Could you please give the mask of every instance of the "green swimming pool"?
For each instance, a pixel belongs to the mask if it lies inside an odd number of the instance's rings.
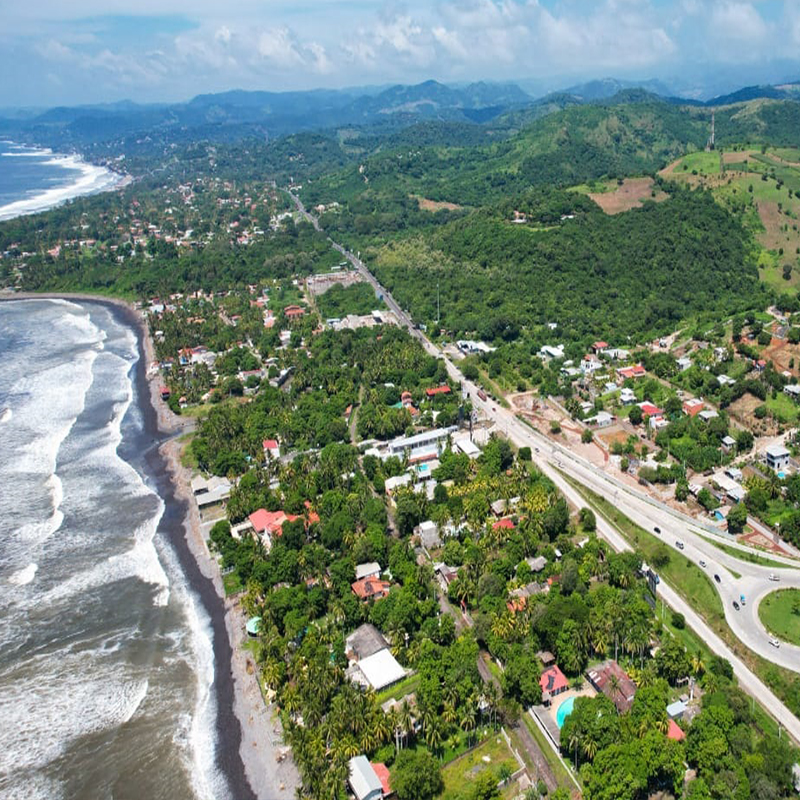
[[[572,712],[575,698],[576,697],[572,696],[562,702],[559,706],[556,713],[556,719],[559,730],[561,729],[567,716]]]

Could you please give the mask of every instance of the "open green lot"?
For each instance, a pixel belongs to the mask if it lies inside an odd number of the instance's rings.
[[[800,590],[794,589],[783,589],[771,593],[763,599],[759,606],[759,617],[769,631],[782,640],[800,646]]]
[[[800,407],[793,399],[780,392],[775,398],[769,396],[765,402],[768,410],[773,417],[779,421],[785,423],[792,423],[796,422],[800,413]]]
[[[716,175],[720,174],[720,156],[718,152],[708,152],[703,151],[692,153],[685,156],[675,170],[676,174],[680,174],[681,172],[696,173],[702,175]]]
[[[466,754],[447,765],[442,771],[445,787],[441,797],[445,799],[458,797],[469,787],[477,776],[486,770],[490,770],[499,782],[501,778],[501,770],[506,769],[509,775],[518,770],[518,764],[501,735],[493,736]]]

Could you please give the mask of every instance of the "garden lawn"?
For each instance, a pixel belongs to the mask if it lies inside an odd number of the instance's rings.
[[[484,770],[492,770],[499,783],[500,777],[499,773],[502,765],[506,765],[511,773],[516,772],[518,765],[516,760],[503,739],[500,733],[492,736],[472,750],[447,765],[442,771],[445,787],[441,797],[445,799],[453,799],[463,794],[471,785],[473,780]],[[488,763],[483,760],[486,756],[490,759]]]
[[[760,619],[770,632],[782,640],[800,646],[800,590],[794,589],[782,589],[771,593],[761,601],[758,611]]]

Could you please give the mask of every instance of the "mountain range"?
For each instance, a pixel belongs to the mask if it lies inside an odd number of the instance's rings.
[[[431,80],[415,85],[284,92],[240,91],[198,95],[187,103],[141,105],[129,101],[88,106],[58,107],[37,113],[17,111],[0,118],[0,135],[56,146],[86,146],[138,135],[157,134],[173,139],[205,138],[223,140],[253,136],[270,139],[304,131],[358,127],[384,136],[423,121],[466,123],[512,128],[571,106],[607,102],[638,102],[645,98],[675,105],[718,106],[758,99],[800,100],[800,82],[747,87],[703,102],[675,96],[669,86],[657,80],[633,81],[606,78],[572,86],[536,99],[514,83],[472,83],[465,86],[450,86]]]

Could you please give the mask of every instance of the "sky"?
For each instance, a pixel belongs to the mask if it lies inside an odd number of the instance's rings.
[[[428,0],[372,2],[365,0],[98,0],[0,0],[0,106],[47,106],[131,99],[140,102],[182,101],[202,93],[239,89],[278,91],[419,82],[430,78],[453,84],[483,79],[522,82],[529,90],[562,88],[572,81],[611,76],[632,79],[660,78],[684,94],[706,95],[745,84],[800,79],[800,0]]]

